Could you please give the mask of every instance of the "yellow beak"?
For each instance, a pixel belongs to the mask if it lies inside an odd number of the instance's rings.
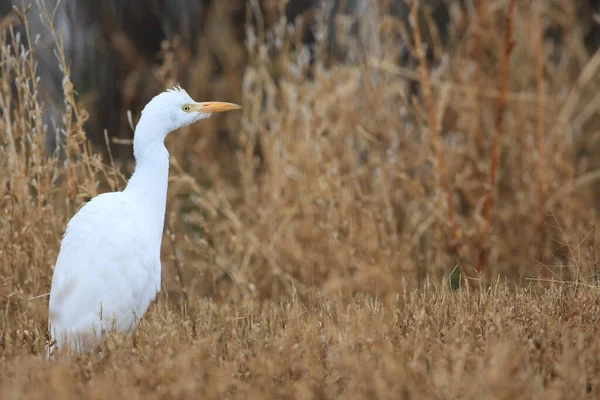
[[[212,113],[229,111],[242,109],[242,106],[233,103],[221,102],[199,102],[201,103],[196,103],[191,106],[191,110],[201,113]]]

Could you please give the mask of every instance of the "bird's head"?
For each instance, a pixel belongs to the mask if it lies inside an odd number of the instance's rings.
[[[152,127],[155,132],[162,131],[163,138],[170,132],[203,119],[209,118],[214,113],[241,109],[242,107],[236,104],[224,102],[195,102],[184,89],[177,85],[171,89],[161,93],[156,96],[147,104],[142,112],[142,116],[140,123],[144,120]]]

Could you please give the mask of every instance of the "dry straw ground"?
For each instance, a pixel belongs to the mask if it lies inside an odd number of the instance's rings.
[[[477,2],[469,17],[453,8],[452,45],[430,69],[423,54],[414,51],[415,70],[398,67],[393,36],[401,31],[393,19],[371,14],[371,34],[345,44],[348,57],[341,62],[325,62],[325,44],[318,41],[313,64],[295,34],[278,21],[267,31],[247,29],[247,64],[239,81],[244,113],[200,123],[167,138],[171,156],[171,176],[163,251],[163,290],[133,335],[108,337],[101,350],[58,365],[38,358],[46,340],[47,295],[60,240],[66,222],[85,201],[99,192],[123,188],[131,164],[104,156],[86,142],[85,123],[88,116],[69,79],[69,63],[59,43],[56,57],[64,72],[62,118],[52,126],[43,125],[42,83],[36,79],[35,38],[13,35],[8,23],[27,23],[16,14],[2,21],[0,62],[0,398],[4,399],[45,398],[446,398],[596,398],[600,392],[600,359],[595,233],[598,168],[599,55],[584,46],[585,27],[573,1],[512,1]],[[202,60],[183,83],[198,100],[241,100],[234,98],[203,99]],[[157,72],[165,87],[176,82],[175,49]],[[63,154],[45,154],[45,135],[59,133],[64,139]],[[431,29],[414,30],[417,44]],[[227,152],[217,134],[227,130]],[[56,42],[49,12],[43,17]]]

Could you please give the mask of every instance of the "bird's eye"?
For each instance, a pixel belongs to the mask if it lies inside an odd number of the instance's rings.
[[[191,108],[190,109],[190,105],[184,105],[183,107],[182,105],[182,110],[185,112],[189,112]]]

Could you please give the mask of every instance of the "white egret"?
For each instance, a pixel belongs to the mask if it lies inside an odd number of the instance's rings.
[[[49,329],[54,340],[48,351],[68,354],[88,350],[106,331],[115,330],[125,332],[133,328],[155,298],[161,287],[161,269],[160,252],[163,230],[168,181],[169,155],[164,143],[167,134],[179,128],[209,117],[212,113],[240,109],[239,105],[221,102],[196,102],[178,86],[154,97],[145,107],[134,132],[134,153],[136,164],[134,173],[123,191],[98,195],[80,209],[68,223],[54,270],[49,301]]]

